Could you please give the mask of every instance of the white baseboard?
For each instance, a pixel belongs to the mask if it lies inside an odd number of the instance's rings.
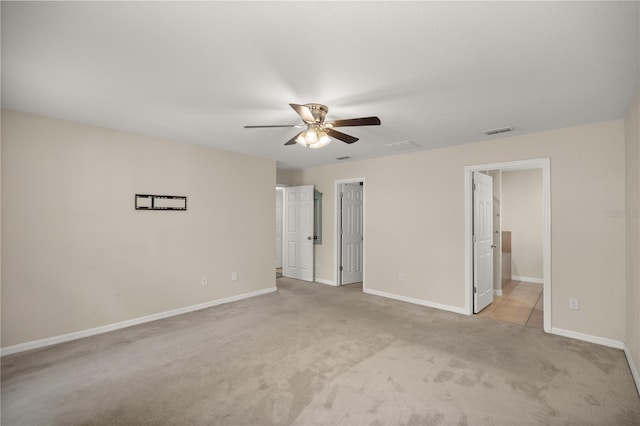
[[[514,281],[521,281],[529,283],[543,284],[544,282],[542,278],[535,278],[531,277],[521,276],[512,275],[511,279]]]
[[[443,310],[465,315],[467,315],[467,311],[463,308],[447,305],[437,303],[428,301],[394,294],[381,291],[368,289],[362,290],[366,293],[374,295],[392,299],[424,306]]]
[[[624,349],[624,342],[607,338],[585,334],[568,330],[560,329],[553,327],[551,329],[551,334],[554,334],[575,339],[597,344],[618,349]]]
[[[634,361],[628,348],[625,343],[624,348],[625,355],[627,360],[636,386],[636,390],[640,396],[640,375]]]
[[[157,320],[203,309],[223,304],[278,291],[276,287],[272,287],[264,289],[225,298],[213,300],[203,303],[175,309],[120,322],[89,329],[27,342],[6,347],[0,349],[0,356],[8,355],[29,350],[57,344],[112,331]]]
[[[502,296],[503,294],[503,290],[501,289],[494,289],[493,292],[494,296]]]
[[[314,281],[318,283],[333,286],[338,286],[337,283],[331,280],[328,280],[319,278],[315,278],[315,280]]]

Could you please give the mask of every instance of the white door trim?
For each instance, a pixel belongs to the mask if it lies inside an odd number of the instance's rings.
[[[339,196],[341,184],[363,182],[363,232],[364,236],[363,245],[363,292],[366,292],[366,246],[367,242],[366,233],[366,191],[367,187],[366,182],[366,178],[362,177],[357,178],[338,179],[334,183],[334,281],[338,287],[341,285],[339,269],[340,263],[340,249],[339,245],[340,237],[339,233],[340,213],[340,198]]]
[[[468,315],[473,315],[473,255],[472,232],[473,220],[472,177],[474,171],[499,170],[517,170],[542,169],[543,191],[543,290],[544,331],[550,333],[552,328],[551,305],[551,206],[550,158],[546,158],[465,166],[465,230],[464,234],[465,240],[465,310]]]
[[[279,217],[276,217],[276,225],[275,234],[276,251],[275,268],[283,268],[284,224],[284,188],[276,186],[276,216],[278,212],[278,207],[280,209],[279,213]],[[280,200],[278,203],[278,194],[280,194]],[[278,225],[280,226],[279,235],[278,234]],[[279,238],[280,242],[279,247],[277,243]]]

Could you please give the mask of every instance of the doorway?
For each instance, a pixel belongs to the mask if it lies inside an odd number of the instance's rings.
[[[526,170],[491,170],[484,173],[493,179],[493,211],[486,215],[489,219],[493,216],[493,232],[488,239],[491,245],[490,254],[493,258],[493,282],[488,284],[487,289],[491,294],[484,306],[478,304],[481,286],[476,272],[476,288],[474,312],[480,316],[536,328],[543,329],[542,239],[542,169],[528,169]],[[474,211],[478,202],[480,189],[476,181]],[[475,229],[476,243],[475,250],[481,240],[479,229]],[[474,266],[476,270],[480,268],[474,257]]]
[[[536,159],[522,161],[488,164],[465,167],[465,279],[467,287],[466,298],[466,311],[470,315],[476,311],[475,300],[476,280],[474,254],[474,196],[473,177],[474,173],[490,170],[506,172],[522,170],[540,170],[542,177],[542,275],[542,287],[543,327],[546,332],[551,332],[551,258],[550,253],[551,247],[550,180],[550,159]],[[512,282],[505,288],[510,290],[515,286]],[[494,266],[492,270],[498,262],[492,262]],[[502,297],[502,291],[498,294]],[[501,268],[496,272],[500,273]]]
[[[335,181],[335,227],[336,231],[335,240],[335,282],[337,286],[361,283],[364,291],[364,251],[365,189],[365,178],[352,178]]]

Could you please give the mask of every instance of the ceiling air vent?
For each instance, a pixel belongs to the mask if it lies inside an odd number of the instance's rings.
[[[499,128],[495,129],[487,130],[482,133],[485,133],[487,135],[493,135],[503,133],[510,132],[514,129],[510,126],[508,127]]]
[[[384,145],[384,147],[392,150],[399,151],[403,151],[418,148],[422,146],[410,140],[407,141],[397,142]]]
[[[336,157],[336,160],[344,160],[352,158],[349,156],[342,156],[340,157]]]

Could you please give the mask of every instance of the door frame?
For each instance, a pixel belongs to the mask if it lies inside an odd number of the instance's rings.
[[[284,267],[284,230],[285,222],[284,201],[284,190],[290,185],[284,184],[276,184],[275,190],[276,192],[279,190],[283,192],[283,199],[281,216],[282,224],[282,236],[281,234],[282,242],[281,250],[282,254],[283,265]]]
[[[281,264],[279,268],[282,268],[284,263],[283,259],[284,241],[284,187],[276,185],[275,191],[276,197],[275,197],[277,202],[277,196],[278,192],[282,192],[282,202],[280,206],[281,210],[280,218],[276,218],[277,221],[279,219],[281,227],[280,234],[281,243],[279,248],[280,252],[280,258]],[[276,241],[278,236],[276,235]],[[278,267],[276,264],[276,270]],[[277,213],[277,208],[276,211]]]
[[[465,230],[464,234],[465,242],[465,310],[468,315],[473,315],[473,245],[472,241],[473,219],[473,199],[472,180],[474,171],[499,170],[504,171],[542,169],[543,198],[543,299],[544,331],[550,334],[552,323],[551,311],[552,307],[551,288],[551,192],[550,159],[546,158],[535,159],[465,166],[464,172],[465,186]]]
[[[366,292],[366,280],[365,276],[366,272],[366,245],[367,241],[366,236],[366,177],[359,177],[357,178],[348,178],[335,180],[334,185],[334,281],[336,286],[341,286],[341,276],[339,268],[341,261],[341,244],[340,231],[339,227],[341,210],[340,212],[340,185],[348,183],[363,183],[363,211],[362,215],[363,227],[363,292]]]

